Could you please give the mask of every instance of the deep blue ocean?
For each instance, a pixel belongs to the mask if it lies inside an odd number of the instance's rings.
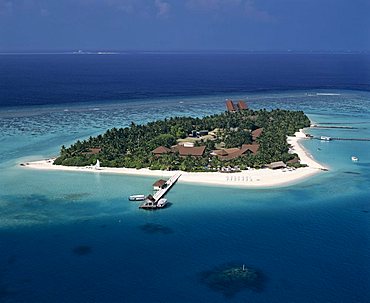
[[[111,127],[124,127],[133,122],[142,123],[175,115],[202,116],[223,111],[225,98],[244,99],[252,109],[277,108],[303,110],[315,124],[324,127],[307,130],[314,135],[347,138],[370,138],[370,55],[236,54],[123,54],[119,55],[0,55],[0,302],[181,302],[332,303],[368,303],[370,298],[370,141],[333,141],[307,140],[304,145],[314,158],[328,166],[329,171],[290,186],[260,189],[251,189],[178,183],[167,196],[173,205],[161,211],[149,212],[139,210],[136,203],[127,201],[128,194],[149,192],[155,178],[118,175],[30,170],[18,166],[21,162],[47,158],[58,154],[60,147],[102,132]],[[257,288],[245,289],[232,294],[209,287],[201,277],[229,263],[250,267],[258,271],[261,278]],[[351,161],[353,154],[360,159],[356,164]]]
[[[370,55],[336,54],[337,55],[321,54],[308,55],[302,54],[155,54],[141,54],[129,53],[116,55],[0,55],[0,106],[10,106],[44,104],[57,104],[102,101],[110,100],[124,102],[140,99],[148,99],[168,97],[214,95],[244,92],[273,91],[319,88],[340,89],[370,90]]]

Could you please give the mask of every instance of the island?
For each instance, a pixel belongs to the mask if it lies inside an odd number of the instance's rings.
[[[235,103],[231,100],[226,100],[226,112],[203,117],[173,117],[140,125],[133,122],[128,127],[109,129],[103,134],[76,142],[69,147],[62,146],[59,157],[43,161],[30,162],[23,165],[31,168],[96,171],[155,176],[170,176],[177,172],[182,172],[181,181],[233,185],[262,186],[273,186],[289,183],[326,169],[314,160],[297,142],[306,136],[301,130],[310,126],[311,122],[303,111],[298,111],[275,109],[270,111],[265,109],[255,110],[249,109],[246,103],[242,100]]]

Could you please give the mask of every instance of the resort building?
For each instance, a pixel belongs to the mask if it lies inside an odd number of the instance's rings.
[[[231,148],[218,150],[214,150],[211,154],[212,155],[217,156],[219,159],[224,161],[231,160],[235,159],[239,157],[247,154],[251,154],[255,155],[258,151],[260,146],[259,144],[243,144],[241,148]]]
[[[102,149],[100,148],[88,148],[90,149],[86,152],[84,152],[81,154],[88,155],[95,155],[100,153]]]
[[[288,161],[287,160],[287,164],[296,164],[300,163],[300,159],[297,157],[296,157],[292,159]]]
[[[160,146],[158,147],[152,151],[152,155],[153,154],[157,156],[159,156],[165,154],[171,153],[171,149],[168,148],[164,146]]]
[[[163,189],[166,183],[166,181],[162,179],[159,180],[158,180],[153,184],[153,188],[154,190],[158,190]]]
[[[277,169],[286,168],[287,166],[283,161],[279,161],[277,162],[273,162],[266,166],[269,168],[272,169]]]
[[[234,104],[232,100],[227,100],[226,103],[226,107],[229,112],[234,112],[238,111],[247,110],[248,108],[247,104],[243,100],[239,100],[236,105]]]
[[[202,130],[196,133],[198,134],[196,135],[200,136],[204,136],[208,135],[208,130]]]
[[[260,137],[263,131],[263,128],[259,128],[255,130],[254,129],[251,133],[252,137],[253,142],[254,141],[259,137]]]
[[[177,144],[180,145],[181,145],[185,147],[194,147],[194,142],[181,142]]]
[[[156,156],[160,156],[165,154],[174,153],[179,153],[180,157],[191,156],[198,157],[203,156],[204,152],[205,152],[206,146],[194,146],[194,143],[190,142],[184,142],[174,146],[170,149],[166,147],[162,146],[157,147],[156,149],[151,152]]]
[[[204,153],[206,148],[205,146],[187,147],[179,145],[178,144],[175,148],[174,146],[174,150],[178,152],[180,156],[184,157],[185,156],[191,156],[198,157],[203,156]]]
[[[233,100],[227,100],[226,103],[226,107],[229,112],[236,112],[237,110],[233,102],[231,101]]]
[[[245,102],[246,101],[240,100],[239,100],[237,104],[237,108],[241,111],[242,110],[247,110],[248,108]]]
[[[260,145],[256,143],[251,143],[253,144],[243,144],[241,148],[242,151],[243,149],[243,153],[250,151],[251,153],[255,155],[258,151],[260,147]]]

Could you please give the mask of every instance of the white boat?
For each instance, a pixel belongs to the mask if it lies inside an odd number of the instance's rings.
[[[95,166],[94,165],[95,170],[101,170],[100,163],[101,162],[97,159]]]
[[[353,162],[358,162],[359,160],[356,156],[352,156],[351,159]]]
[[[129,200],[132,201],[144,201],[145,199],[145,195],[131,195],[130,197],[129,195]]]
[[[157,203],[157,208],[161,208],[165,207],[168,202],[166,198],[164,198],[160,199]]]
[[[147,198],[143,204],[139,206],[139,208],[153,210],[153,209],[157,209],[164,208],[167,204],[167,199],[163,198],[159,200],[157,201],[159,202],[154,202],[156,201],[152,199],[154,198]]]
[[[325,136],[321,136],[320,139],[324,141],[330,141],[331,139],[331,137]]]

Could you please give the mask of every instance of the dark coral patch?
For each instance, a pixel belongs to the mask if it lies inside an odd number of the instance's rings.
[[[92,252],[92,248],[89,246],[83,245],[79,245],[81,246],[75,246],[77,247],[73,248],[73,253],[76,255],[81,256],[90,254]]]
[[[229,263],[216,267],[212,270],[202,272],[200,275],[201,282],[211,289],[215,291],[220,292],[226,297],[230,298],[239,292],[248,289],[259,292],[263,290],[264,282],[263,278],[262,273],[255,269],[243,265],[241,264]]]
[[[10,255],[12,256],[9,256],[7,260],[7,264],[11,264],[9,265],[16,263],[17,259],[18,258],[14,255]]]
[[[173,230],[170,228],[160,224],[151,223],[147,223],[138,227],[144,232],[148,234],[169,234],[173,233]]]

